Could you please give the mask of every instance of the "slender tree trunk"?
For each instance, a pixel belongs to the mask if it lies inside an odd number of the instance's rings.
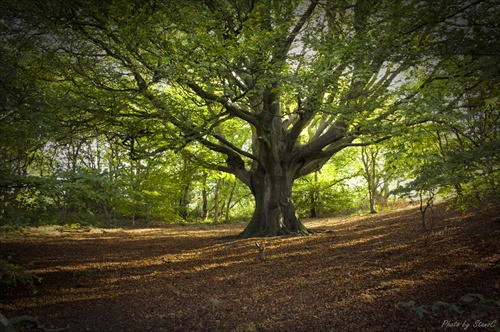
[[[315,174],[315,187],[316,207],[316,217],[321,218],[322,216],[322,200],[320,187],[318,179],[318,171],[316,171]]]
[[[376,162],[379,149],[371,147],[372,148],[363,147],[361,150],[361,154],[364,171],[364,176],[367,182],[369,198],[370,213],[376,213],[375,206],[376,191],[378,186],[378,177],[377,175]]]
[[[311,218],[315,218],[317,217],[316,204],[315,194],[315,190],[316,189],[310,191],[310,193],[309,198],[310,196],[310,216]]]
[[[215,224],[219,222],[219,216],[220,212],[219,203],[219,194],[223,179],[218,179],[217,182],[215,191],[214,196],[214,212],[213,223],[215,223]]]
[[[310,193],[310,205],[311,203],[310,217],[315,218],[321,218],[322,214],[322,203],[320,186],[318,180],[318,171],[314,172],[314,186]]]
[[[231,206],[232,201],[233,199],[236,186],[236,181],[233,181],[233,185],[232,185],[230,193],[226,207],[225,218],[225,222],[229,222],[229,217]]]
[[[179,215],[185,220],[189,219],[188,218],[188,209],[189,199],[190,183],[188,183],[184,186],[183,193],[181,200],[179,204]]]
[[[375,195],[373,190],[369,187],[369,197],[370,213],[373,214],[377,213],[377,211],[375,209]]]
[[[208,202],[207,183],[207,173],[204,173],[203,176],[203,180],[202,199],[202,218],[205,220],[207,220],[208,214]]]
[[[180,176],[180,180],[182,181],[183,187],[183,191],[182,196],[179,201],[179,213],[178,211],[179,216],[185,220],[188,220],[189,214],[189,194],[191,189],[192,181],[192,170],[193,172],[192,166],[187,158],[183,155],[182,160],[183,165],[182,170]]]
[[[137,206],[135,202],[133,204],[132,217],[131,215],[132,221],[132,225],[135,226],[136,215],[137,211]]]

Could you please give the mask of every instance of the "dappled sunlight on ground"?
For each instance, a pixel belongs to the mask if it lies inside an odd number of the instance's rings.
[[[457,301],[466,293],[481,293],[487,298],[500,299],[500,255],[498,211],[485,215],[461,215],[438,206],[436,210],[437,219],[432,234],[421,230],[421,216],[416,207],[364,216],[304,220],[306,226],[316,231],[314,235],[264,238],[257,241],[266,243],[266,260],[261,262],[253,239],[235,239],[236,235],[243,230],[245,224],[219,225],[167,225],[143,228],[87,229],[33,228],[21,234],[1,234],[0,254],[17,253],[23,262],[31,262],[30,271],[44,278],[37,288],[1,289],[0,311],[8,317],[27,314],[35,316],[48,326],[71,326],[71,331],[372,331],[441,330],[442,316],[419,319],[411,311],[395,308],[395,304],[402,301],[413,301],[430,306],[437,301]]]

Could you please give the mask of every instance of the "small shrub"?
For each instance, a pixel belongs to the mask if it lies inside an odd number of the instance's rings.
[[[405,308],[415,313],[420,319],[427,315],[429,317],[442,317],[443,315],[449,318],[450,315],[457,321],[462,318],[465,322],[469,319],[475,320],[474,324],[482,324],[480,319],[493,319],[487,325],[491,327],[496,331],[500,332],[500,322],[498,322],[496,316],[500,309],[500,300],[486,299],[482,294],[474,293],[470,293],[461,297],[457,303],[452,303],[441,301],[437,301],[432,305],[430,310],[427,310],[427,305],[417,305],[415,301],[401,302],[395,304],[396,308]],[[448,324],[449,320],[445,320],[444,324]]]
[[[221,300],[216,297],[214,297],[209,299],[209,303],[214,307],[219,306],[222,304],[222,300]]]
[[[419,318],[423,318],[424,316],[425,315],[429,313],[425,305],[423,305],[417,306],[415,302],[416,301],[409,301],[407,302],[400,302],[396,304],[396,308],[404,308],[409,310],[415,313]]]
[[[2,283],[11,286],[23,285],[27,285],[34,288],[34,281],[41,282],[41,278],[37,276],[26,271],[28,265],[25,265],[18,263],[13,260],[12,256],[8,256],[7,258],[0,258],[0,283]]]

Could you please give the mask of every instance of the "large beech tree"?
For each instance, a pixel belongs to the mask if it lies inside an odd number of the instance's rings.
[[[339,151],[347,147],[373,144],[400,133],[409,126],[429,119],[429,113],[412,108],[412,101],[429,82],[443,78],[439,72],[452,58],[464,60],[463,44],[473,50],[476,30],[481,29],[480,16],[491,17],[496,9],[493,1],[447,1],[287,0],[283,1],[235,0],[174,1],[149,0],[67,1],[63,0],[21,1],[3,5],[5,37],[18,46],[28,39],[41,49],[39,71],[33,74],[54,84],[53,100],[72,100],[72,104],[60,102],[72,116],[64,119],[75,125],[95,125],[121,138],[134,155],[161,153],[169,149],[189,147],[206,167],[233,174],[249,187],[255,199],[255,211],[242,237],[309,233],[296,215],[291,197],[294,180],[318,170]],[[201,160],[210,150],[221,157]]]

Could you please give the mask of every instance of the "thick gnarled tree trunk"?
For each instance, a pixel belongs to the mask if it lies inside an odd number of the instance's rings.
[[[293,170],[287,169],[278,164],[265,168],[261,166],[251,175],[251,190],[255,200],[255,209],[251,220],[244,231],[239,236],[245,238],[252,237],[266,237],[292,234],[307,235],[311,233],[302,223],[296,214],[295,207],[292,200],[292,187],[295,176]]]

